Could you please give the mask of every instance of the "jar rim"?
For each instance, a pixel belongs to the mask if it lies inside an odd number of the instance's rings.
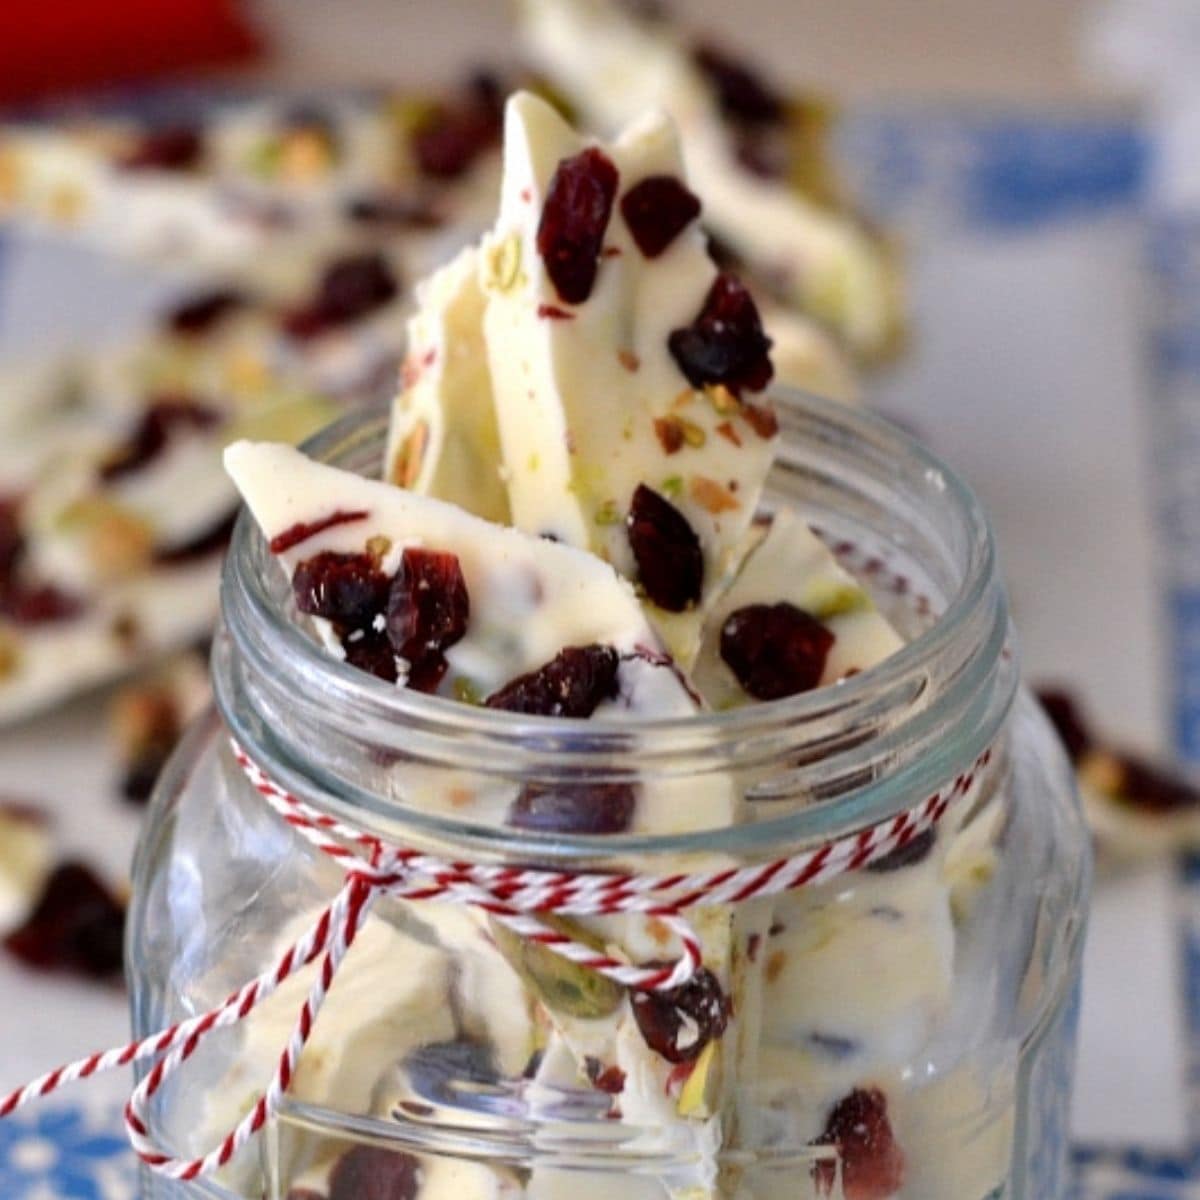
[[[805,817],[824,825],[821,836],[889,815],[903,797],[932,789],[992,743],[1011,702],[1016,676],[1001,690],[985,686],[1007,656],[1008,620],[990,525],[978,500],[963,479],[907,432],[863,410],[782,387],[769,394],[781,417],[781,461],[787,462],[789,438],[813,437],[848,460],[877,461],[920,481],[939,499],[965,553],[960,580],[934,621],[882,662],[838,683],[775,701],[683,717],[651,718],[623,714],[588,720],[512,714],[396,687],[331,657],[287,615],[268,588],[270,556],[262,534],[244,509],[238,519],[223,575],[222,606],[226,633],[213,650],[217,700],[227,724],[252,753],[279,768],[281,781],[383,820],[503,850],[516,845],[562,849],[577,843],[582,853],[713,849],[715,837],[728,852],[732,832],[750,841],[777,842],[784,822],[803,840]],[[394,732],[453,743],[466,769],[504,749],[559,758],[574,770],[629,752],[630,739],[636,739],[639,769],[681,758],[739,756],[750,745],[777,745],[807,729],[829,736],[839,728],[871,726],[926,693],[932,679],[951,678],[951,684],[889,732],[906,740],[935,739],[938,728],[959,727],[953,754],[926,753],[882,779],[872,779],[836,800],[752,823],[678,834],[581,836],[547,835],[448,818],[371,792],[311,762],[295,768],[284,739],[247,713],[229,685],[235,656],[260,674],[285,662],[293,696],[303,702],[295,686],[319,681],[321,705],[329,720],[377,733]],[[340,464],[386,424],[386,410],[350,413],[315,436],[302,447],[311,457]]]

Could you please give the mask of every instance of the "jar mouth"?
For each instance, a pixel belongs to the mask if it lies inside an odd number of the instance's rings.
[[[289,588],[251,516],[243,509],[235,528],[221,586],[224,630],[213,651],[217,703],[232,733],[286,784],[394,827],[398,823],[459,842],[483,840],[490,849],[516,844],[584,852],[713,849],[704,840],[716,838],[727,853],[731,837],[770,845],[786,825],[790,840],[807,840],[803,824],[827,824],[822,836],[888,815],[887,809],[953,775],[994,740],[1016,688],[1006,609],[989,522],[973,492],[954,472],[905,431],[867,412],[780,387],[772,392],[782,432],[774,492],[838,490],[847,471],[856,477],[858,513],[847,524],[835,510],[806,514],[830,544],[869,531],[901,555],[941,554],[941,562],[924,564],[936,616],[887,659],[833,685],[779,700],[684,717],[654,718],[622,714],[587,720],[518,715],[395,687],[328,655],[288,614]],[[670,835],[560,836],[481,825],[418,810],[359,785],[274,718],[310,710],[317,724],[385,753],[390,749],[446,765],[490,771],[537,765],[560,777],[599,770],[635,753],[639,775],[647,771],[706,773],[788,752],[789,771],[805,774],[813,804],[744,825]],[[313,458],[377,477],[389,414],[375,409],[346,416],[308,441],[303,450]],[[923,539],[916,527],[932,517],[941,528]]]

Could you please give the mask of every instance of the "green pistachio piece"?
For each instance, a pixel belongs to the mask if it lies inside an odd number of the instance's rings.
[[[800,607],[818,620],[827,620],[834,617],[860,611],[869,611],[873,606],[870,596],[864,589],[856,585],[825,577],[819,577],[811,581],[806,590]]]
[[[605,976],[576,964],[545,946],[523,939],[494,917],[490,922],[490,929],[500,951],[526,983],[551,1010],[579,1019],[600,1019],[611,1015],[621,1005],[623,988]],[[546,916],[541,918],[545,924],[577,940],[601,949],[596,939],[576,923],[565,918]]]

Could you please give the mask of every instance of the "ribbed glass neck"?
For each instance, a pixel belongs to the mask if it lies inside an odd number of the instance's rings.
[[[755,858],[875,822],[913,804],[961,771],[999,736],[1017,684],[1006,607],[987,521],[973,495],[950,470],[906,434],[867,413],[781,390],[773,398],[781,417],[782,448],[767,484],[766,509],[794,508],[844,557],[909,642],[888,660],[838,684],[772,703],[672,720],[569,720],[516,716],[399,689],[331,658],[292,620],[289,586],[253,522],[243,513],[227,560],[222,593],[224,621],[213,658],[217,702],[233,734],[282,784],[372,831],[466,854],[551,863],[629,855],[715,853]],[[553,782],[626,778],[633,763],[640,779],[698,779],[713,773],[736,774],[757,819],[747,824],[670,836],[553,837],[463,821],[419,810],[380,788],[381,773],[397,762],[526,781]],[[314,457],[376,477],[382,460],[386,415],[345,418],[305,447]]]

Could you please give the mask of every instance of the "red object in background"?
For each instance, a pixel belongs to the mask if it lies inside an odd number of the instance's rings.
[[[226,63],[254,56],[262,41],[240,14],[234,0],[0,0],[0,103],[22,102],[92,87],[133,82],[194,67]]]

